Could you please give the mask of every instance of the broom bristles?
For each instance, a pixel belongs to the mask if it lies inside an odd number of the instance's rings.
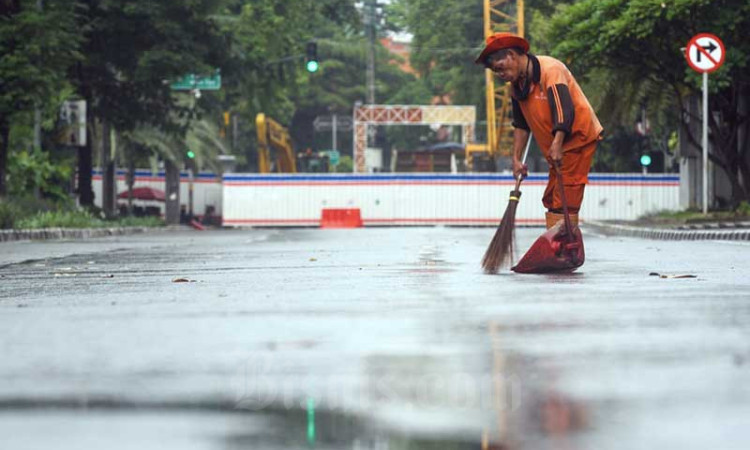
[[[500,268],[506,265],[510,266],[513,262],[514,242],[515,218],[520,192],[514,190],[503,217],[487,250],[486,251],[482,260],[482,266],[486,274],[496,274]]]

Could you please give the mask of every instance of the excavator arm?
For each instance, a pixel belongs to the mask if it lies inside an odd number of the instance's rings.
[[[261,113],[256,115],[256,128],[258,140],[258,163],[259,173],[270,173],[273,167],[276,172],[283,173],[297,173],[296,162],[291,138],[287,129],[277,122]],[[271,163],[274,154],[276,161],[275,168]]]

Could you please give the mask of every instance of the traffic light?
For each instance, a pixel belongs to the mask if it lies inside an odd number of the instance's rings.
[[[306,46],[306,70],[311,73],[313,73],[317,71],[319,67],[317,52],[317,42],[308,42]]]
[[[187,150],[186,154],[187,158],[192,160],[193,159],[195,158],[195,153],[191,150]]]
[[[651,165],[652,161],[652,159],[650,155],[648,154],[643,154],[640,158],[640,163],[643,167],[647,167]]]

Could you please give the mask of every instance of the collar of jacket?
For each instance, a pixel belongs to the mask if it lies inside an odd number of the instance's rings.
[[[531,64],[533,73],[531,81],[536,84],[540,84],[541,74],[540,65],[539,61],[536,56],[530,53],[526,54],[531,62]],[[519,89],[517,85],[513,83],[513,97],[519,100],[524,100],[528,97],[531,87],[531,83],[526,83],[523,89]]]

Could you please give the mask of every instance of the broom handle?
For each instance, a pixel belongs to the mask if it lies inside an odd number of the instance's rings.
[[[529,153],[530,145],[533,136],[530,132],[529,135],[527,142],[522,160],[522,165],[524,165],[527,159],[528,153]],[[517,179],[514,191],[518,191],[519,190],[521,182],[522,181],[524,177],[520,173]]]
[[[556,161],[555,165],[556,167],[557,177],[563,210],[564,218],[567,234],[569,238],[569,242],[574,242],[575,239],[572,233],[572,226],[569,214],[566,196],[565,193],[564,188],[562,171],[561,162]]]

